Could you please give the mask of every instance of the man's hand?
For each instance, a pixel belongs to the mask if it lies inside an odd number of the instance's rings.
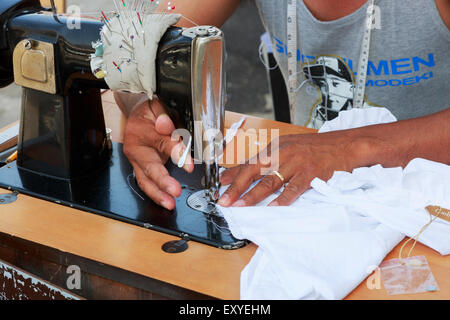
[[[154,201],[158,204],[170,210],[175,207],[175,202],[174,197],[178,197],[181,193],[181,187],[178,181],[171,177],[164,165],[172,155],[172,160],[178,162],[179,158],[184,150],[184,146],[183,142],[172,139],[172,134],[175,129],[173,122],[166,113],[164,108],[158,100],[154,100],[145,102],[133,109],[128,118],[125,131],[124,142],[124,152],[134,169],[138,184],[143,191]],[[194,168],[192,158],[188,156],[185,163],[184,168],[187,172],[192,172]]]
[[[223,206],[252,206],[258,203],[282,187],[285,182],[287,184],[281,195],[269,205],[285,206],[290,204],[309,188],[310,182],[316,177],[326,180],[330,178],[335,170],[349,171],[353,169],[351,143],[343,145],[328,135],[309,134],[283,136],[279,138],[279,145],[272,148],[270,144],[262,154],[267,155],[269,162],[259,155],[242,165],[229,169],[222,174],[220,182],[224,185],[232,184],[218,202]],[[280,173],[285,180],[284,182],[275,174],[261,175],[262,170],[269,165]],[[242,194],[249,188],[252,183],[261,178],[258,184],[241,198]],[[274,160],[278,159],[277,164]],[[274,157],[277,152],[278,156]]]
[[[289,205],[308,189],[312,180],[316,177],[326,181],[330,178],[335,171],[350,171],[355,168],[380,164],[385,167],[406,166],[413,158],[422,158],[450,165],[450,108],[424,117],[384,124],[368,126],[354,129],[317,134],[293,135],[280,137],[279,147],[274,149],[279,155],[279,165],[274,167],[284,178],[287,184],[284,192],[270,205]],[[282,187],[283,183],[279,177],[273,174],[261,177],[262,163],[269,165],[265,158],[258,157],[255,161],[227,170],[220,179],[223,185],[232,184],[218,202],[224,206],[250,206],[256,204]],[[242,194],[249,188],[252,183],[262,177],[261,182],[241,198]],[[277,159],[273,155],[269,154],[268,159]]]

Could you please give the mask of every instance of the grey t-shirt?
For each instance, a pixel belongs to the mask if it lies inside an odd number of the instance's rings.
[[[424,116],[450,107],[450,32],[440,16],[434,0],[379,0],[374,2],[379,9],[380,29],[373,28],[367,76],[365,106],[369,105],[386,107],[399,119],[403,119]],[[299,125],[320,128],[324,121],[336,117],[339,111],[352,108],[354,87],[368,3],[349,15],[330,22],[319,21],[313,16],[302,0],[297,0],[298,30],[298,49],[297,56],[299,73],[298,80],[299,85],[308,77],[311,81],[306,82],[297,93],[293,122]],[[276,58],[286,81],[288,72],[287,49],[287,0],[256,0],[265,28],[270,34]]]

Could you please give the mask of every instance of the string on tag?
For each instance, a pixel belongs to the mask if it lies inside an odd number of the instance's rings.
[[[402,262],[402,252],[404,248],[410,241],[414,239],[414,242],[411,248],[408,253],[407,258],[409,258],[413,249],[414,249],[419,237],[431,224],[434,221],[438,218],[443,211],[444,210],[440,207],[439,206],[436,213],[435,211],[435,215],[434,218],[430,211],[427,210],[430,216],[430,221],[420,229],[420,230],[414,237],[410,238],[404,243],[400,249],[399,254],[399,259],[400,263],[404,264],[404,262]]]

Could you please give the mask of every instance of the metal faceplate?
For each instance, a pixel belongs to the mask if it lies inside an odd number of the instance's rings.
[[[192,45],[191,73],[192,89],[192,102],[194,126],[194,155],[196,160],[207,161],[214,161],[214,148],[209,150],[208,154],[203,154],[208,145],[205,136],[205,132],[212,128],[217,129],[223,133],[224,129],[224,101],[225,85],[224,62],[225,50],[223,36],[219,29],[211,27],[196,27],[192,32],[196,32],[197,36],[194,39]]]
[[[225,101],[226,92],[225,87],[225,70],[224,66],[225,54],[225,46],[222,32],[215,27],[201,26],[193,29],[191,32],[197,35],[193,40],[192,49],[192,58],[191,62],[192,66],[192,100],[194,131],[194,157],[196,161],[200,161],[206,163],[206,182],[205,187],[209,190],[212,199],[217,201],[218,190],[220,186],[218,170],[218,162],[223,153],[224,129]]]
[[[56,94],[56,82],[55,69],[54,48],[53,44],[27,39],[19,42],[16,46],[13,53],[13,59],[14,79],[16,84],[20,86],[52,94]]]

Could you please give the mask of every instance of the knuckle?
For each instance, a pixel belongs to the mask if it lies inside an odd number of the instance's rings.
[[[129,158],[132,153],[132,147],[129,147],[131,146],[127,143],[124,143],[123,147],[123,151],[125,155]]]
[[[143,171],[145,176],[149,177],[150,179],[151,169],[151,164],[149,163],[148,162],[145,166]]]
[[[155,142],[155,146],[154,146],[158,151],[163,152],[167,149],[165,149],[166,145],[166,141],[163,137],[159,136],[156,140]]]
[[[237,192],[237,190],[236,186],[232,184],[231,186],[230,184],[230,186],[225,193],[228,195],[229,195],[233,194]]]
[[[237,185],[233,183],[233,185],[232,183],[228,189],[227,188],[226,194],[232,197],[233,196],[237,194],[240,194],[240,189]]]
[[[285,194],[281,194],[277,199],[278,203],[280,204],[284,204],[289,202],[289,201],[286,195]]]
[[[260,183],[261,187],[268,190],[273,190],[275,187],[275,181],[273,177],[274,176],[267,176],[263,178]]]
[[[135,158],[136,149],[136,145],[132,142],[134,141],[126,140],[125,139],[123,146],[123,152],[128,159],[131,160]]]
[[[291,183],[285,187],[285,192],[292,195],[298,195],[300,192],[300,187],[295,184]]]
[[[283,192],[278,198],[278,202],[284,205],[287,205],[291,203],[299,197],[301,192],[301,188],[298,185],[291,183],[286,186],[284,191]]]
[[[141,189],[142,190],[148,195],[150,196],[152,195],[148,194],[148,188],[144,180],[140,177],[136,177],[136,180],[138,185]]]
[[[143,192],[155,202],[161,205],[162,199],[159,194],[159,193],[154,190],[149,183],[146,183],[144,179],[136,178],[138,185]]]
[[[141,125],[135,120],[134,119],[130,119],[129,121],[128,119],[125,129],[125,136],[135,135],[139,135],[140,129],[141,129]]]
[[[156,163],[154,162],[147,162],[145,165],[144,170],[143,170],[146,177],[148,177],[151,181],[155,180],[154,178],[154,174],[157,173],[153,169],[156,165]]]

